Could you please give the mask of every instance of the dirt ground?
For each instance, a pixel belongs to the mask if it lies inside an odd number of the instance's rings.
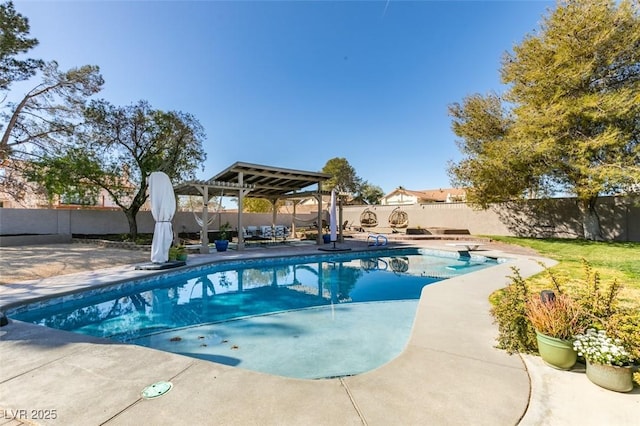
[[[49,245],[6,247],[0,247],[0,284],[8,284],[15,282],[45,278],[54,276],[107,268],[116,266],[146,262],[150,260],[150,252],[115,248],[105,248],[97,246],[84,244],[55,244]]]

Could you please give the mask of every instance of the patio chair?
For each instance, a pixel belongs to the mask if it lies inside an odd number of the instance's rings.
[[[288,230],[285,226],[281,225],[276,225],[275,228],[275,238],[277,239],[281,239],[285,240],[288,235]]]
[[[261,226],[260,229],[261,237],[266,238],[273,238],[273,230],[272,226]]]

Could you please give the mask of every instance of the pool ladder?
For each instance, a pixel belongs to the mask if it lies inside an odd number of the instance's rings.
[[[368,246],[386,246],[388,242],[387,237],[383,235],[379,234],[369,234],[367,238],[367,242]]]

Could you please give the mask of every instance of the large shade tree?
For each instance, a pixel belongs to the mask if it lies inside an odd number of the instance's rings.
[[[73,144],[62,146],[56,153],[48,152],[43,154],[41,159],[32,163],[29,177],[45,186],[52,194],[71,193],[81,198],[100,188],[106,191],[127,216],[132,240],[137,237],[137,214],[148,198],[148,176],[155,171],[163,171],[173,182],[194,179],[196,169],[207,158],[201,146],[205,136],[202,126],[194,116],[183,112],[154,110],[145,100],[128,106],[115,106],[104,100],[97,100],[90,103],[86,110],[82,129],[77,129]]]
[[[7,91],[13,82],[26,80],[35,75],[40,66],[43,64],[42,60],[23,57],[26,53],[38,44],[38,39],[28,37],[30,26],[27,18],[16,12],[13,2],[10,1],[0,4],[0,91]]]
[[[331,178],[323,185],[325,189],[335,189],[339,192],[348,193],[352,194],[352,203],[375,204],[385,195],[380,187],[372,184],[358,176],[353,166],[349,163],[347,159],[340,157],[336,157],[327,161],[321,172],[331,175]]]
[[[345,158],[338,157],[328,160],[321,172],[331,175],[331,178],[324,183],[323,188],[325,189],[335,189],[340,192],[354,193],[358,192],[362,179],[358,177],[355,170]]]
[[[84,108],[89,97],[99,92],[104,82],[97,66],[87,65],[65,71],[59,70],[57,62],[51,61],[41,67],[42,73],[40,82],[17,101],[4,104],[0,113],[3,131],[0,142],[0,155],[2,159],[9,157],[16,160],[27,159],[36,152],[45,152],[63,142],[73,134],[77,125],[81,122]]]
[[[86,103],[87,98],[101,90],[103,82],[97,66],[84,66],[64,71],[59,70],[57,62],[25,57],[28,52],[38,44],[38,39],[28,37],[30,26],[27,18],[16,12],[12,1],[0,3],[0,159],[14,158],[23,160],[32,145],[37,145],[42,151],[49,144],[60,142],[55,138],[69,136],[78,120]],[[29,80],[41,72],[40,81],[24,94],[9,93],[13,83]]]
[[[563,0],[544,17],[539,31],[528,35],[504,57],[501,70],[502,80],[509,86],[503,95],[472,95],[449,107],[454,133],[461,138],[458,143],[465,158],[451,165],[449,171],[455,184],[468,188],[468,200],[482,206],[495,202],[565,192],[576,196],[583,215],[583,232],[586,239],[602,239],[596,206],[599,195],[632,192],[640,181],[640,10],[638,0]]]
[[[46,62],[40,59],[26,58],[27,53],[38,44],[37,39],[29,37],[30,26],[27,18],[16,12],[12,2],[0,3],[0,160],[2,164],[2,172],[0,176],[0,188],[6,193],[16,200],[21,200],[29,189],[39,193],[41,189],[24,179],[24,167],[37,156],[49,151],[59,149],[59,145],[64,144],[73,133],[75,128],[82,121],[82,112],[88,98],[102,89],[103,82],[98,67],[89,65],[60,71],[55,61]],[[24,92],[19,91],[14,87],[32,87]],[[19,86],[13,86],[18,82],[26,82]]]
[[[385,195],[381,187],[371,184],[367,181],[363,181],[359,186],[358,191],[354,197],[354,201],[365,204],[379,204],[381,199]]]

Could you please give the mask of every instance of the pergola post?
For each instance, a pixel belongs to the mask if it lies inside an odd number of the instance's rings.
[[[243,204],[244,194],[242,189],[238,189],[238,205],[237,228],[237,250],[239,251],[244,250],[244,236],[242,231],[243,227],[242,215],[243,209]],[[241,188],[243,184],[243,173],[239,171],[238,176],[238,184]]]
[[[237,250],[239,251],[244,250],[245,246],[243,230],[243,223],[242,219],[243,215],[243,203],[244,197],[249,191],[242,189],[243,183],[243,174],[241,171],[238,175],[238,184],[240,188],[238,192],[238,221],[237,231],[238,237]]]
[[[204,185],[202,188],[198,188],[203,196],[202,226],[201,229],[201,241],[200,254],[209,254],[208,227],[208,203],[209,199],[208,190],[208,186]]]
[[[291,232],[292,238],[296,238],[296,228],[295,224],[296,212],[296,208],[299,201],[294,199],[293,202],[293,214],[291,220]]]
[[[323,244],[322,229],[322,186],[321,182],[318,182],[318,192],[315,196],[317,200],[318,204],[317,217],[317,229],[318,231],[316,241],[318,246],[319,245]]]
[[[276,198],[270,198],[269,201],[271,202],[272,206],[272,222],[271,220],[272,232],[276,233],[275,232],[275,228],[277,220],[277,203],[278,199]]]

